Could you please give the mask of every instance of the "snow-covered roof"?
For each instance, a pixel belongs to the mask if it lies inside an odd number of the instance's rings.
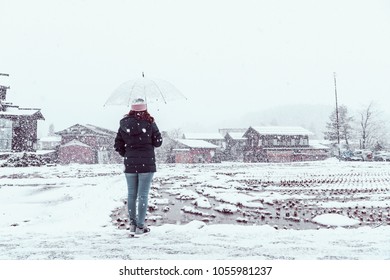
[[[254,126],[253,129],[259,133],[265,135],[314,135],[313,133],[301,127],[289,126]]]
[[[0,111],[0,115],[17,116],[31,116],[35,114],[39,114],[40,115],[39,117],[43,119],[43,117],[40,111],[40,109],[18,108],[20,107],[14,106],[10,107],[6,107],[6,110],[4,111]]]
[[[41,142],[59,142],[61,141],[61,137],[55,136],[45,136],[47,137],[43,137],[38,140]]]
[[[60,147],[76,146],[79,146],[86,147],[90,148],[90,146],[79,141],[74,139],[75,140],[70,141]]]
[[[44,155],[52,153],[54,153],[57,151],[53,150],[37,150],[35,153],[35,154],[40,155]]]
[[[219,133],[225,137],[227,133],[231,134],[229,133],[241,133],[243,135],[247,130],[247,128],[224,128],[222,129],[218,129]]]
[[[104,128],[102,128],[89,124],[83,125],[77,124],[58,132],[56,132],[56,134],[61,135],[66,134],[70,134],[89,133],[106,136],[115,136],[115,132]]]
[[[184,136],[185,139],[204,140],[222,140],[224,139],[222,135],[219,133],[185,133]]]
[[[193,148],[217,148],[219,147],[206,141],[201,140],[183,139],[176,139],[176,141],[188,147]]]
[[[232,139],[237,140],[247,140],[245,139],[247,138],[243,137],[244,133],[238,132],[229,132],[227,133]]]
[[[173,151],[190,151],[190,149],[188,148],[175,148],[177,149],[173,149]]]
[[[310,140],[310,143],[309,143],[311,147],[318,149],[329,149],[329,147],[325,145],[324,146],[325,141],[328,141],[326,140]]]
[[[112,135],[116,133],[115,132],[108,129],[103,128],[95,126],[90,124],[88,124],[84,125],[84,126],[96,132],[97,133],[104,134],[112,136]]]

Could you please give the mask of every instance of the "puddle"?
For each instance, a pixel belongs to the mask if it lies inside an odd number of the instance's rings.
[[[246,207],[242,205],[235,205],[218,201],[210,196],[199,194],[200,197],[206,197],[212,207],[208,209],[195,206],[193,203],[195,199],[182,200],[177,198],[177,194],[172,184],[168,183],[162,183],[156,188],[152,189],[151,194],[150,202],[157,198],[157,204],[150,203],[147,218],[147,224],[155,226],[166,224],[185,224],[194,220],[204,221],[208,224],[269,225],[277,229],[289,229],[302,230],[326,228],[332,228],[312,222],[312,218],[318,215],[328,213],[337,213],[351,218],[360,220],[362,222],[353,228],[361,226],[370,226],[375,227],[384,224],[390,223],[389,208],[377,208],[369,213],[365,207],[332,208],[318,207],[313,201],[323,200],[324,201],[328,199],[325,192],[320,199],[319,195],[314,199],[284,199],[274,200],[271,204],[260,200],[250,201],[254,203],[258,202],[263,204],[263,208],[250,207]],[[124,200],[124,205],[113,212],[112,219],[114,224],[121,228],[127,228],[127,207]],[[222,204],[230,205],[237,210],[233,213],[229,214],[214,210]],[[193,184],[186,184],[181,189],[190,190],[196,192],[197,183]],[[254,190],[249,193],[242,189],[236,193],[247,194],[253,194]],[[187,213],[189,209],[199,214]],[[280,194],[287,192],[281,189]],[[279,193],[276,189],[272,193]],[[158,202],[165,202],[159,205]]]

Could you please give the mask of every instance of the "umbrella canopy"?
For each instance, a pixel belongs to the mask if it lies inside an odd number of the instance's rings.
[[[148,103],[160,102],[167,103],[167,102],[179,99],[186,99],[186,97],[174,86],[170,83],[164,80],[156,79],[151,79],[145,78],[144,73],[142,78],[127,81],[120,85],[112,94],[105,103],[105,105],[124,105],[129,106],[134,99],[139,98],[143,98]]]

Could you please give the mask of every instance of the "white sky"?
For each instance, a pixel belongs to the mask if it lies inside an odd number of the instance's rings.
[[[11,85],[8,99],[17,105],[41,108],[46,121],[39,124],[46,135],[48,126],[52,123],[60,130],[76,123],[91,123],[116,130],[119,118],[127,111],[126,107],[102,107],[105,101],[116,87],[126,80],[141,76],[142,70],[148,76],[164,79],[172,83],[187,97],[188,101],[177,101],[159,108],[151,106],[150,110],[162,131],[190,123],[203,125],[213,119],[227,119],[275,106],[290,104],[334,104],[333,72],[337,73],[339,103],[356,108],[374,101],[387,111],[390,104],[390,2],[385,0],[315,1],[209,0],[112,1],[38,0],[34,1],[0,0],[0,72],[9,73],[10,77],[0,77],[0,84]]]

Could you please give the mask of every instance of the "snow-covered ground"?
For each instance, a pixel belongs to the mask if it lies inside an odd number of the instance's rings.
[[[136,239],[128,238],[126,230],[116,220],[116,216],[123,220],[123,207],[127,192],[121,165],[79,165],[19,168],[0,168],[0,260],[23,259],[29,260],[44,259],[178,259],[182,260],[231,259],[299,259],[303,260],[326,259],[363,259],[390,260],[390,164],[383,162],[341,162],[329,161],[277,164],[257,164],[227,163],[207,165],[159,165],[155,177],[151,194],[151,204],[157,209],[148,214],[152,231],[148,236]],[[178,203],[182,203],[178,213],[174,213]]]

